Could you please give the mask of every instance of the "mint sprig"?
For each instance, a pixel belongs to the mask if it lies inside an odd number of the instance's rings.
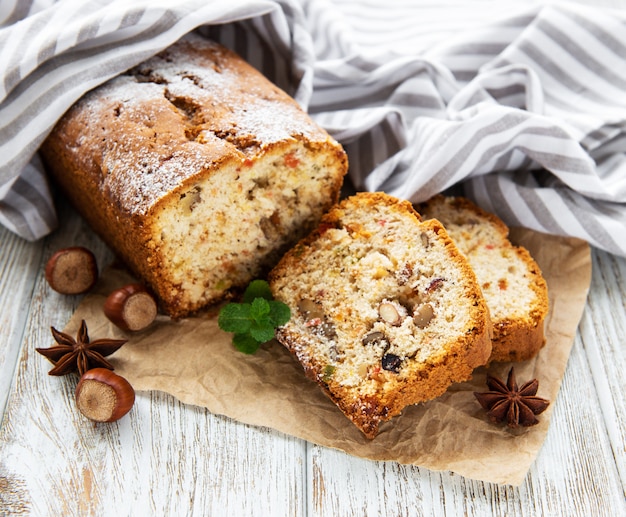
[[[218,325],[223,331],[233,333],[233,344],[236,349],[244,353],[251,354],[255,352],[261,344],[270,340],[274,337],[276,327],[286,324],[291,316],[290,308],[282,302],[274,300],[268,283],[264,280],[254,280],[247,287],[242,298],[242,303],[231,302],[223,306],[218,317]]]

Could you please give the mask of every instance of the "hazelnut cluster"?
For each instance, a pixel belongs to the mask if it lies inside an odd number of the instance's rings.
[[[76,338],[51,328],[57,344],[47,349],[36,349],[56,365],[49,373],[53,375],[63,375],[75,371],[81,376],[75,391],[77,408],[85,417],[97,422],[114,422],[129,412],[135,401],[135,391],[126,379],[112,371],[114,367],[104,358],[124,344],[125,340],[100,339],[90,342],[84,320]],[[46,263],[45,278],[52,289],[60,294],[73,295],[88,293],[95,285],[99,275],[96,258],[92,252],[85,247],[75,246],[62,249],[54,253]],[[147,328],[155,320],[158,310],[156,300],[142,284],[132,283],[111,292],[106,299],[103,310],[107,318],[118,327],[127,332],[136,332]]]
[[[98,268],[95,256],[91,251],[83,247],[76,246],[59,250],[52,255],[45,266],[45,277],[52,289],[59,293],[68,295],[83,294],[92,289],[98,280]],[[104,312],[108,319],[121,329],[125,331],[139,331],[145,329],[153,322],[157,315],[157,304],[154,298],[142,284],[134,283],[124,286],[110,293],[104,304]]]

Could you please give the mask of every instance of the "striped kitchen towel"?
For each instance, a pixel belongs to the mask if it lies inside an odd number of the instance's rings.
[[[0,222],[28,240],[45,236],[55,225],[54,206],[36,150],[62,113],[85,92],[161,50],[194,29],[232,48],[289,93],[348,150],[351,178],[357,190],[381,190],[417,202],[452,187],[499,215],[508,223],[554,234],[579,237],[604,250],[626,257],[626,0],[611,2],[622,8],[604,9],[573,3],[489,0],[249,0],[210,1],[204,0],[3,0],[0,4]]]

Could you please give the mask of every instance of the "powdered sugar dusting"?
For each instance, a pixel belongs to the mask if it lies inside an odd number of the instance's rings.
[[[197,175],[215,170],[228,161],[249,161],[274,144],[297,139],[325,142],[328,138],[289,97],[240,60],[233,61],[231,52],[193,33],[166,50],[87,95],[76,114],[85,131],[74,150],[80,157],[93,152],[92,159],[102,170],[102,187],[122,209],[131,213],[145,214],[161,199]]]

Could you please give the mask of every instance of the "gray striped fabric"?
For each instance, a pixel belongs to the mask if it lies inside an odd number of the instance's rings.
[[[58,118],[81,94],[164,48],[193,29],[232,48],[292,95],[345,146],[350,158],[350,177],[356,189],[381,190],[417,202],[450,188],[461,191],[511,224],[554,234],[576,236],[613,253],[626,256],[626,10],[600,10],[569,3],[521,2],[486,0],[306,0],[152,1],[142,0],[3,0],[0,4],[0,223],[28,239],[38,239],[56,225],[53,205],[36,150]]]

